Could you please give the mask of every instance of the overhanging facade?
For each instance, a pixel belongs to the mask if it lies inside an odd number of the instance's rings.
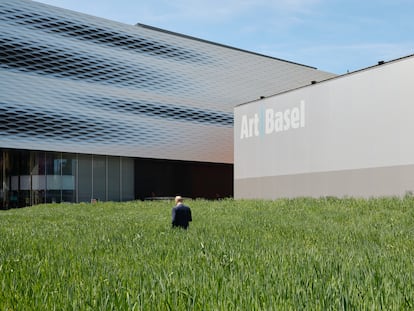
[[[184,174],[197,184],[196,172],[215,172],[209,179],[225,178],[232,190],[233,136],[233,107],[238,104],[333,76],[310,67],[244,51],[143,25],[131,26],[30,1],[20,0],[7,0],[0,3],[0,23],[2,31],[0,35],[0,118],[2,173],[2,202],[10,201],[12,189],[27,202],[27,195],[20,191],[42,191],[39,201],[47,200],[47,176],[56,176],[38,168],[52,165],[46,159],[53,158],[54,172],[60,172],[61,180],[52,189],[63,192],[63,176],[73,176],[69,183],[73,193],[70,201],[83,201],[94,196],[93,185],[100,179],[101,199],[111,199],[111,181],[116,180],[117,193],[122,193],[126,184],[133,185],[128,194],[116,196],[120,200],[157,195],[173,195],[175,191],[188,196],[203,196],[203,190],[189,186],[181,191],[179,186],[159,188],[156,182],[167,176],[168,183],[177,183],[177,174]],[[227,189],[224,193],[211,182],[199,184],[199,188],[204,188],[210,198],[214,192],[219,196],[231,195]],[[143,168],[139,170],[143,165],[154,167],[153,172],[164,165],[168,173],[155,176]],[[73,171],[64,175],[63,163],[67,163],[66,159],[74,159]],[[79,192],[85,177],[92,185],[79,197]],[[82,161],[88,169],[82,178],[79,172],[79,166]],[[28,158],[31,165],[22,165]],[[99,171],[101,167],[99,178],[93,175]],[[62,195],[55,200],[65,200]]]

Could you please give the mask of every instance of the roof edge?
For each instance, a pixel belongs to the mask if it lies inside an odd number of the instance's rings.
[[[219,43],[203,39],[175,32],[152,26],[143,24],[138,22],[135,26],[141,27],[147,29],[165,33],[168,34],[177,36],[201,42],[218,46],[242,52],[251,54],[276,60],[288,63],[305,67],[317,70],[317,68],[315,67],[291,61],[286,60],[279,58],[263,54],[235,47]]]
[[[266,98],[273,97],[287,93],[289,93],[301,89],[313,86],[317,84],[328,82],[334,80],[340,79],[348,76],[357,74],[371,70],[377,69],[377,68],[404,60],[410,58],[414,58],[414,54],[410,54],[405,56],[404,56],[393,59],[386,61],[380,61],[376,64],[339,75],[335,76],[319,81],[311,81],[311,83],[290,89],[286,90],[264,97],[241,103],[234,106],[235,108],[259,101]]]

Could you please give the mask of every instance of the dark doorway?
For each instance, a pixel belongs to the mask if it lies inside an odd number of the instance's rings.
[[[233,164],[214,163],[183,161],[152,159],[145,159],[139,158],[135,160],[135,193],[137,199],[145,199],[153,197],[171,197],[179,194],[186,197],[212,199],[229,197],[233,196]]]

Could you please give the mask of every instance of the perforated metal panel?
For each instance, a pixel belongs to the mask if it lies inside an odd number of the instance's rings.
[[[332,76],[313,68],[231,48],[144,26],[131,26],[41,4],[32,1],[16,0],[3,0],[0,5],[0,147],[155,158],[231,163],[233,159],[233,109],[235,105]]]

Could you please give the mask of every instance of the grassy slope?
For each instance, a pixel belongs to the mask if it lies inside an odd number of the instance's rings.
[[[394,198],[365,200],[331,198],[327,199],[304,199],[269,201],[190,201],[194,220],[188,231],[170,229],[171,202],[145,202],[44,205],[0,212],[0,310],[37,310],[41,309],[76,310],[140,310],[191,309],[202,310],[339,309],[414,309],[414,198],[401,199]]]

